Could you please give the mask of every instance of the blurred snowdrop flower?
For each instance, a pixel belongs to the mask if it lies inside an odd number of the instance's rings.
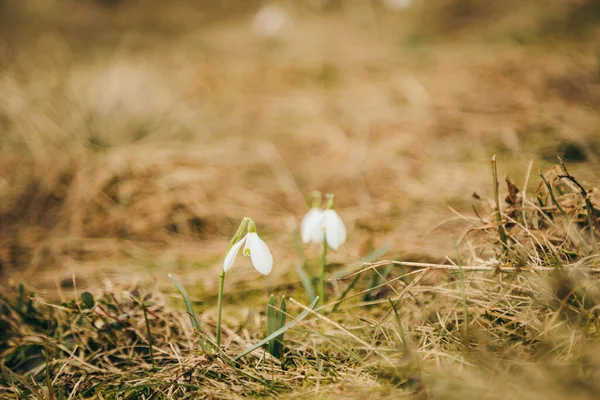
[[[337,213],[333,208],[334,204],[334,195],[327,194],[328,204],[326,210],[314,207],[305,215],[301,224],[301,235],[304,243],[313,243],[317,244],[326,241],[327,245],[336,250],[346,241],[347,233],[344,223]]]
[[[387,8],[389,9],[396,10],[405,10],[409,8],[412,4],[414,0],[382,0],[383,5]]]
[[[273,264],[273,258],[268,247],[256,232],[256,227],[254,222],[251,219],[248,223],[248,230],[246,236],[233,245],[228,252],[224,261],[223,268],[225,272],[229,271],[233,265],[237,255],[243,245],[243,255],[250,257],[253,265],[257,271],[264,275],[267,275],[271,272]]]
[[[324,211],[318,207],[312,207],[303,218],[300,225],[301,236],[303,243],[308,243],[312,242],[317,244],[322,242],[324,237],[324,233],[323,229],[316,229],[315,227],[322,220]]]
[[[255,15],[253,22],[253,27],[254,31],[258,36],[265,37],[273,37],[277,35],[285,25],[289,18],[287,12],[280,6],[273,4],[269,4],[262,7]]]
[[[323,214],[323,228],[325,232],[325,238],[329,246],[335,250],[338,250],[341,245],[346,241],[347,232],[345,226],[343,222],[335,210],[331,209],[326,209]]]
[[[313,225],[319,221],[322,217],[323,211],[320,206],[321,202],[321,192],[315,190],[312,193],[312,199],[311,208],[303,218],[300,224],[300,230],[302,242],[305,243],[313,242],[317,244],[321,243],[323,240],[324,231],[320,230],[320,236],[318,237],[311,238],[311,232]]]

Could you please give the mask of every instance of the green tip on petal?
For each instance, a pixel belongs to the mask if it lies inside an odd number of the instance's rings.
[[[322,198],[322,194],[320,191],[316,190],[315,190],[311,193],[312,199],[311,204],[311,208],[319,208],[321,205]]]
[[[327,209],[333,209],[334,207],[335,199],[335,195],[330,193],[328,193],[327,195],[326,193],[327,205]]]

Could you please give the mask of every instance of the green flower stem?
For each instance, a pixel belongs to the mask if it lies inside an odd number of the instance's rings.
[[[254,223],[250,218],[246,217],[244,217],[238,228],[231,241],[230,242],[228,250],[241,239],[242,234],[244,233],[244,228],[245,230],[247,226],[250,221],[252,221],[253,225]]]
[[[221,332],[222,310],[223,295],[224,287],[225,276],[225,272],[223,269],[220,275],[220,279],[218,295],[218,312],[217,316],[216,339],[216,343],[219,348],[221,344]]]
[[[325,237],[323,240],[323,246],[320,259],[320,263],[321,269],[320,273],[319,296],[321,305],[324,306],[325,304],[325,273],[327,262],[327,253],[328,243]]]

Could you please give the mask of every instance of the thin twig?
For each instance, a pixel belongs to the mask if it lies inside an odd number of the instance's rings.
[[[395,307],[402,297],[408,292],[417,284],[421,281],[426,274],[432,269],[428,267],[425,268],[425,269],[421,271],[421,274],[408,284],[394,301],[394,307]],[[391,314],[392,310],[390,308],[379,321],[379,325],[381,325],[386,318]]]
[[[543,182],[547,189],[551,198],[552,202],[565,218],[569,222],[569,218],[567,214],[555,197],[554,193],[551,186],[547,180],[546,179],[541,169],[539,169],[538,173]]]
[[[527,188],[533,165],[533,160],[530,160],[528,166],[526,175],[525,180],[521,194],[522,196],[522,216],[523,224],[526,228],[527,226],[526,211],[525,203],[526,205],[526,198]]]
[[[440,270],[445,270],[458,271],[459,267],[452,265],[414,262],[408,262],[392,260],[384,260],[373,263],[365,263],[365,268],[362,269],[341,279],[346,279],[351,277],[358,273],[362,273],[369,269],[376,268],[388,264],[400,265],[404,266],[420,268],[428,268]],[[551,267],[537,266],[521,267],[501,266],[499,262],[498,264],[491,266],[462,266],[459,268],[464,271],[487,272],[507,272],[520,271],[525,272],[529,271],[534,272],[552,271],[557,268]],[[564,265],[565,269],[580,267],[580,263],[575,263]],[[586,271],[593,272],[600,272],[600,268],[592,268],[590,267],[585,269]]]
[[[497,171],[496,154],[492,158],[491,163],[493,179],[493,183],[495,204],[495,215],[498,226],[497,227],[502,245],[503,252],[504,251],[508,250],[507,237],[501,218],[500,209],[499,184],[497,176]]]
[[[564,173],[564,175],[557,176],[562,179],[567,179],[578,187],[586,205],[586,212],[588,219],[588,223],[590,232],[592,239],[595,244],[595,229],[597,228],[598,224],[597,218],[595,214],[595,209],[591,201],[587,192],[583,186],[569,173],[562,159],[563,158],[558,157],[560,162],[560,166]]]

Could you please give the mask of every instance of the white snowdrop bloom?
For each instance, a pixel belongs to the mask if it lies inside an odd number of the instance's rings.
[[[393,10],[404,10],[408,8],[412,5],[413,1],[414,0],[381,0],[385,7],[386,7]]]
[[[274,4],[270,4],[262,7],[255,15],[253,22],[253,27],[254,31],[258,36],[265,37],[273,37],[277,35],[288,21],[288,14],[282,7]]]
[[[256,231],[252,231],[252,227],[250,227],[248,232],[245,237],[232,246],[225,258],[223,266],[223,270],[226,272],[230,270],[241,247],[244,246],[243,251],[243,255],[250,256],[253,265],[257,271],[264,275],[267,275],[271,272],[273,264],[273,258],[268,247],[262,239],[261,240]]]
[[[326,240],[329,246],[336,250],[346,241],[347,232],[344,223],[334,209],[328,209],[324,211],[323,223],[325,232]]]
[[[309,216],[307,213],[308,220],[304,229],[302,229],[303,243],[313,243],[317,244],[323,242],[324,237],[326,240],[328,245],[335,250],[338,250],[341,245],[345,242],[347,236],[347,232],[344,224],[342,220],[334,209],[328,209],[323,211],[318,209],[319,213],[315,212]]]
[[[300,228],[301,238],[303,243],[307,243],[312,242],[317,244],[322,242],[324,237],[324,233],[323,229],[316,229],[314,224],[319,224],[321,220],[323,214],[323,210],[318,207],[312,207],[303,218],[300,224]],[[311,231],[314,230],[314,237],[311,237]]]

